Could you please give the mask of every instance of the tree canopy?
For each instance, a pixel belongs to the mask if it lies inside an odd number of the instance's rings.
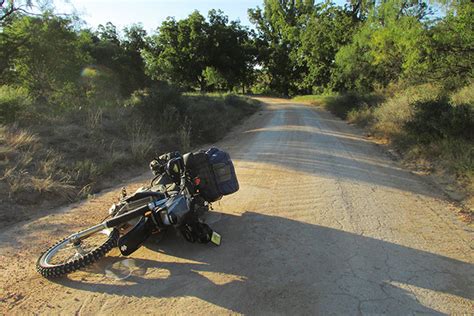
[[[196,10],[182,20],[168,18],[150,35],[138,23],[119,30],[110,22],[93,29],[83,28],[76,17],[58,16],[49,11],[33,15],[25,11],[32,5],[31,1],[0,1],[0,84],[24,87],[35,99],[52,100],[65,105],[70,94],[82,95],[91,102],[97,102],[99,95],[111,100],[130,96],[135,90],[143,89],[159,81],[164,81],[189,91],[237,91],[270,92],[287,95],[326,91],[367,91],[399,81],[417,83],[437,81],[450,90],[468,83],[473,78],[474,26],[474,5],[466,0],[429,2],[414,0],[352,0],[342,7],[328,1],[315,3],[311,0],[265,0],[262,7],[249,9],[248,15],[255,28],[244,27],[239,21],[231,21],[221,10],[210,10],[206,17]]]

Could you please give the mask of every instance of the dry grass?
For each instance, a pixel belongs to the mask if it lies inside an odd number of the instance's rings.
[[[456,92],[451,96],[451,100],[454,105],[467,104],[469,104],[474,105],[474,82],[472,82],[472,83],[462,88]]]
[[[432,84],[423,84],[425,85],[414,86],[396,93],[389,99],[373,109],[373,120],[374,124],[370,127],[372,131],[380,136],[389,138],[399,136],[403,132],[405,124],[413,117],[414,109],[414,102],[432,100],[438,98],[442,92],[440,87]]]
[[[178,133],[178,139],[179,139],[182,150],[186,152],[187,151],[191,150],[191,127],[188,121],[186,119],[183,125],[179,130]]]
[[[30,147],[38,143],[38,137],[29,131],[21,129],[13,128],[8,129],[3,126],[0,131],[0,140],[5,146],[9,147],[13,150],[18,149],[22,149]]]
[[[28,206],[47,201],[48,206],[57,206],[70,201],[86,197],[112,184],[115,179],[130,176],[130,171],[145,166],[157,154],[166,150],[187,150],[196,144],[196,140],[191,138],[196,134],[200,135],[199,141],[205,142],[222,137],[226,131],[244,117],[257,109],[249,99],[199,96],[200,107],[195,109],[189,105],[196,103],[196,98],[184,97],[174,100],[169,97],[147,99],[147,107],[143,108],[141,103],[134,107],[76,108],[60,113],[49,113],[42,110],[41,113],[18,112],[17,121],[7,126],[0,125],[0,198],[2,205],[0,215],[11,219],[16,217],[10,210],[21,208],[27,212]],[[209,135],[199,132],[199,128],[206,128],[214,133]],[[181,117],[193,118],[187,120]],[[152,116],[150,110],[154,111]]]
[[[103,109],[99,108],[97,109],[90,109],[87,111],[86,124],[86,125],[89,129],[94,130],[98,129],[102,124],[103,118],[103,113],[104,113]]]
[[[128,130],[130,137],[130,142],[131,152],[134,158],[141,160],[148,156],[152,151],[155,145],[156,138],[151,129],[144,122],[140,120],[136,120],[131,126]]]
[[[347,120],[351,123],[355,124],[361,127],[366,127],[372,125],[374,121],[374,117],[372,108],[370,108],[367,104],[363,104],[360,108],[356,110],[357,109],[350,110],[347,115]]]

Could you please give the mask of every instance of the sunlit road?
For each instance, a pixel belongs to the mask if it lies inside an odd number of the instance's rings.
[[[438,190],[423,179],[403,169],[359,131],[322,110],[277,99],[266,99],[267,106],[217,145],[229,151],[236,164],[241,190],[215,204],[216,213],[209,217],[213,227],[224,237],[221,247],[188,243],[173,233],[169,233],[160,240],[151,240],[131,257],[137,266],[130,277],[120,281],[104,272],[121,259],[116,251],[94,267],[53,282],[42,279],[34,270],[34,260],[47,243],[102,219],[118,191],[110,192],[74,208],[8,229],[0,234],[0,267],[2,271],[0,299],[0,313],[88,314],[224,314],[233,313],[256,314],[352,314],[474,313],[474,259],[472,230],[456,219],[452,207]],[[143,182],[144,177],[130,183],[132,188]]]

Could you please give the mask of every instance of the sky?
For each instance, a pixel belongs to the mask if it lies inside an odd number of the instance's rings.
[[[153,0],[75,0],[54,1],[57,13],[70,13],[74,10],[89,26],[95,28],[100,24],[104,24],[109,21],[113,23],[120,30],[131,24],[140,22],[148,32],[152,32],[168,17],[174,17],[177,19],[183,19],[196,9],[206,16],[209,9],[221,9],[232,20],[240,20],[243,25],[251,26],[247,14],[247,9],[262,6],[263,0]]]

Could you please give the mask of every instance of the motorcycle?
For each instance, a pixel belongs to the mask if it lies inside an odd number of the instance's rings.
[[[212,243],[219,246],[221,242],[221,236],[204,222],[203,217],[209,210],[212,202],[219,200],[222,196],[236,192],[239,187],[233,164],[228,154],[216,148],[182,155],[178,152],[171,152],[154,159],[150,164],[150,168],[155,176],[148,187],[142,187],[129,196],[124,191],[119,201],[109,208],[109,215],[105,220],[98,224],[73,234],[58,242],[40,255],[36,264],[37,271],[44,277],[51,278],[63,276],[92,264],[99,260],[115,247],[118,247],[122,255],[129,256],[143,245],[152,234],[162,234],[170,228],[177,229],[188,242]]]

